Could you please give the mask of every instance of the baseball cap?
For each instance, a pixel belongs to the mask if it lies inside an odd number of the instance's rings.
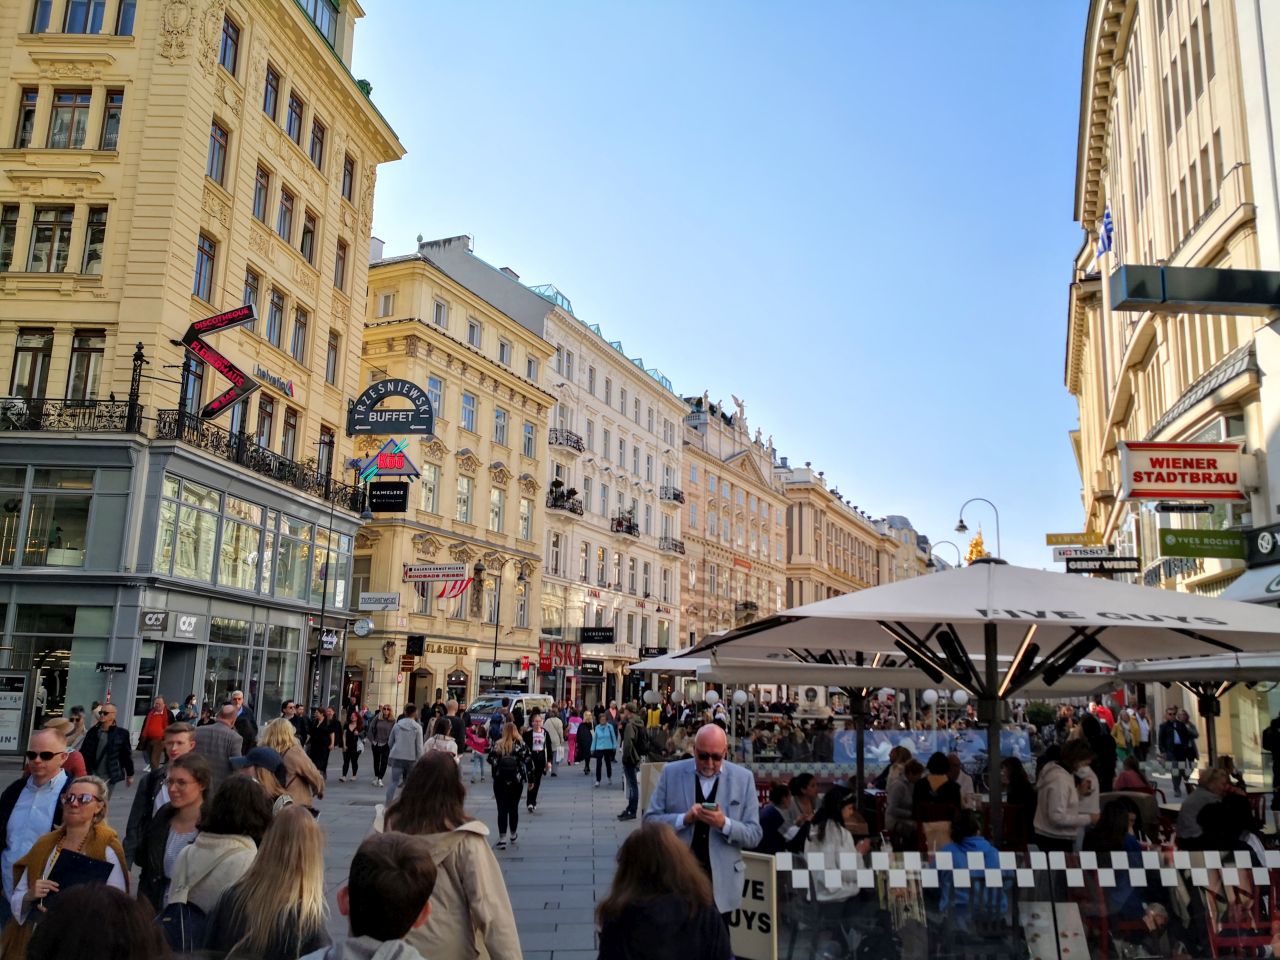
[[[267,769],[283,783],[286,775],[283,759],[279,753],[271,748],[259,746],[252,748],[245,756],[231,758],[230,764],[233,769],[239,770],[251,766]]]

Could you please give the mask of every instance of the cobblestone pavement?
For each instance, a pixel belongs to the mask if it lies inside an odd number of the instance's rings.
[[[626,804],[620,765],[615,765],[613,783],[594,788],[594,777],[584,777],[581,766],[560,770],[558,776],[543,779],[537,812],[531,816],[522,804],[518,844],[496,854],[505,876],[526,960],[594,960],[597,954],[593,912],[597,898],[604,895],[612,881],[617,847],[638,821],[620,822],[616,818]],[[326,887],[331,913],[329,927],[334,937],[346,935],[345,920],[337,911],[335,893],[345,880],[351,857],[371,828],[375,804],[382,802],[386,790],[372,785],[368,768],[362,764],[359,782],[339,783],[340,758],[331,760],[327,797],[316,804],[321,810],[319,822],[326,832]],[[496,842],[496,810],[489,780],[471,785],[469,760],[462,769],[468,790],[467,810],[488,826]],[[113,794],[108,820],[122,835],[135,789],[120,786]]]

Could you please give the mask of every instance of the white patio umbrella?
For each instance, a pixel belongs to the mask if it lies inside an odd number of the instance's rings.
[[[863,666],[876,652],[904,656],[935,683],[948,682],[968,691],[978,702],[980,718],[988,723],[989,782],[998,783],[999,743],[998,704],[1038,679],[1051,688],[1084,658],[1112,663],[1215,653],[1270,652],[1280,647],[1280,609],[1078,576],[1028,569],[988,560],[962,568],[859,591],[789,610],[703,642],[691,651],[697,656],[759,657],[759,651],[789,651],[799,660]],[[1000,805],[992,803],[993,829],[999,835]],[[1001,654],[1012,658],[1002,674]],[[975,667],[974,656],[984,657],[981,672]]]

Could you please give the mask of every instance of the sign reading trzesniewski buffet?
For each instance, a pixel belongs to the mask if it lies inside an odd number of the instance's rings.
[[[1119,444],[1123,477],[1121,500],[1246,500],[1241,472],[1242,460],[1242,445],[1238,443],[1183,443],[1123,442]]]

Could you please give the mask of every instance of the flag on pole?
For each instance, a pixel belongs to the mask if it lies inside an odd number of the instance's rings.
[[[1103,255],[1111,251],[1113,242],[1114,227],[1111,212],[1108,204],[1105,208],[1095,253],[1095,260],[1100,261]]]
[[[473,578],[467,578],[463,580],[457,580],[446,582],[438,595],[438,599],[454,599],[459,597],[466,591],[473,581]]]

